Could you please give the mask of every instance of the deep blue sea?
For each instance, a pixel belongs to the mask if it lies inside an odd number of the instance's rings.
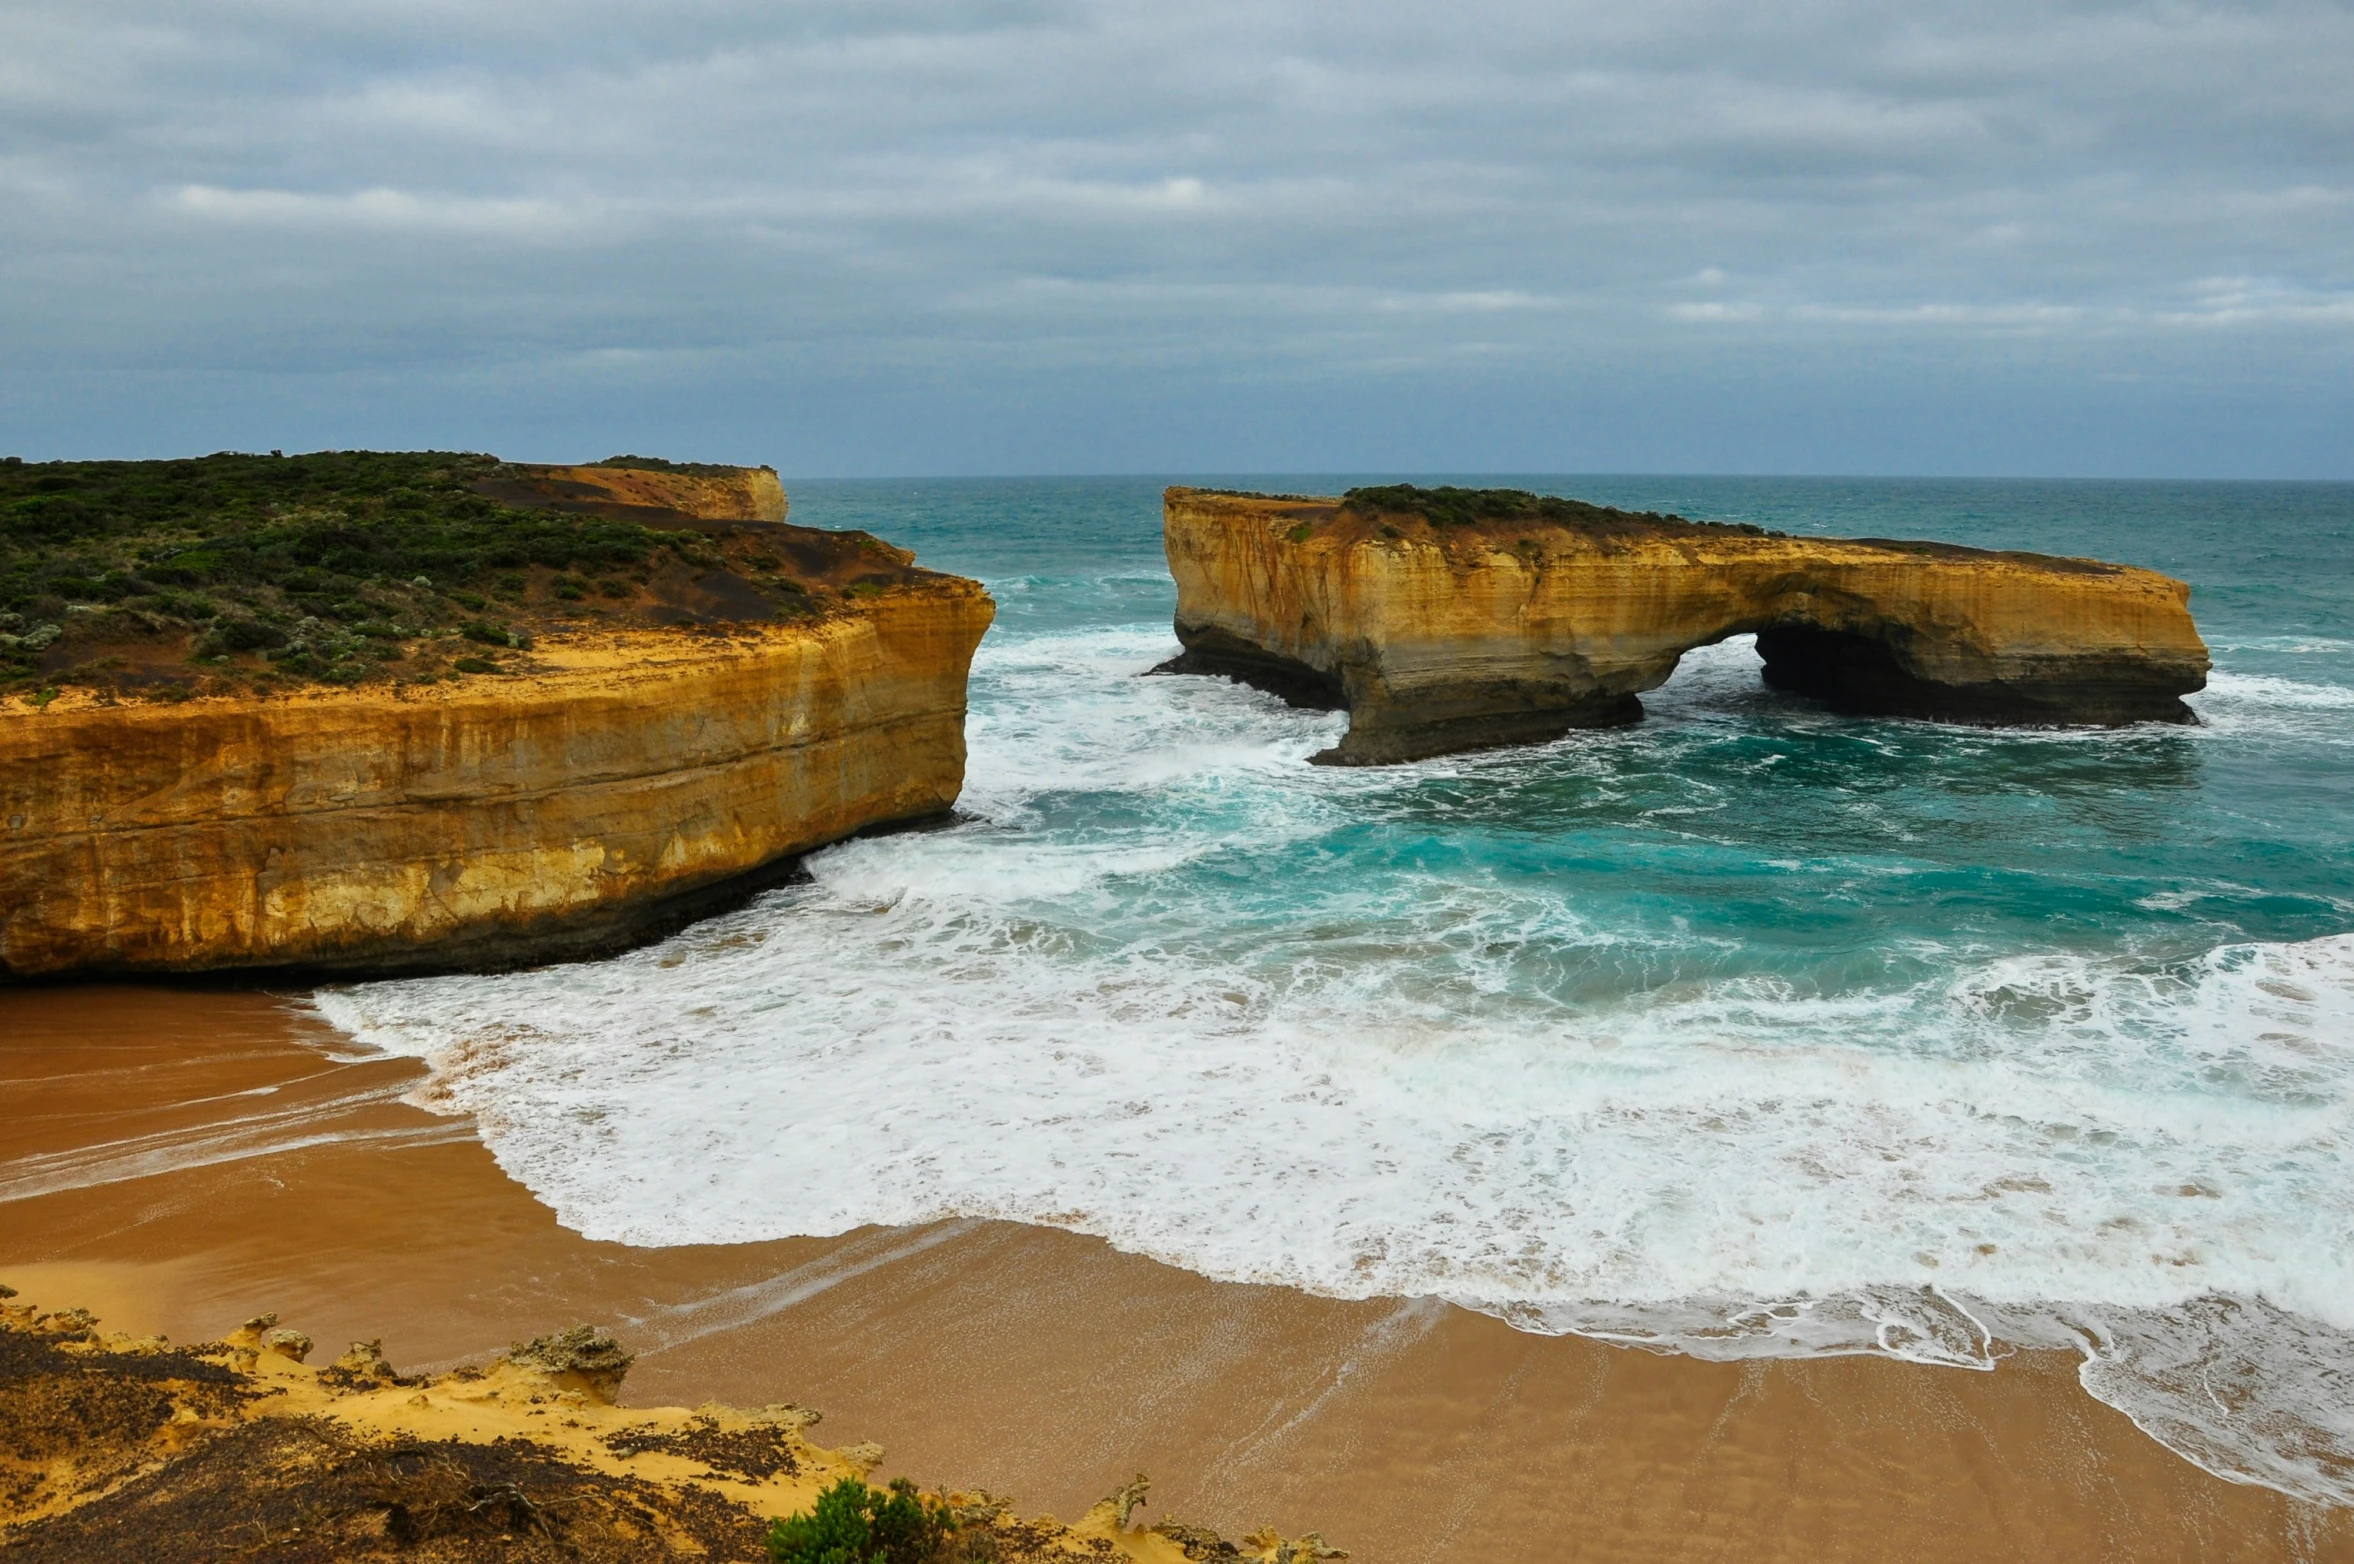
[[[2354,1501],[2354,485],[1480,476],[1600,502],[1812,533],[1934,539],[2124,560],[2184,578],[2217,667],[2194,726],[2066,733],[1843,718],[1763,688],[1746,638],[1691,654],[1638,727],[1377,771],[1308,767],[1344,724],[1218,680],[1138,677],[1175,650],[1155,479],[789,483],[796,522],[868,529],[990,585],[1000,614],[975,663],[963,824],[845,844],[813,858],[814,881],[620,959],[527,974],[372,985],[322,994],[325,1013],[367,1042],[434,1062],[433,1102],[473,1112],[500,1161],[582,1233],[646,1245],[755,1239],[974,1215],[1067,1226],[1205,1274],[1346,1295],[1441,1296],[1536,1331],[1573,1331],[1715,1357],[1865,1351],[1991,1370],[2014,1343],[2077,1348],[2088,1389],[2203,1466],[2321,1500]],[[1326,493],[1385,474],[1191,476],[1186,481]]]

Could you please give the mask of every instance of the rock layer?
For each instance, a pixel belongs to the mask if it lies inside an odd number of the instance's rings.
[[[767,467],[669,466],[658,468],[592,464],[571,466],[510,463],[477,486],[485,495],[515,507],[605,515],[663,526],[682,520],[784,522],[789,502],[775,470]]]
[[[690,630],[575,633],[543,637],[525,674],[447,684],[114,706],[74,691],[48,705],[0,708],[0,974],[168,972],[285,965],[363,972],[510,965],[612,947],[779,875],[800,854],[868,827],[942,814],[962,788],[967,666],[994,608],[976,582],[897,567],[822,618]]]
[[[2208,660],[2179,581],[2133,566],[1939,544],[1809,538],[1593,509],[1577,524],[1535,515],[1437,527],[1420,514],[1331,498],[1243,495],[1174,487],[1165,494],[1165,546],[1178,589],[1176,631],[1186,650],[1166,671],[1226,674],[1306,705],[1349,710],[1350,731],[1320,762],[1363,765],[1556,737],[1571,729],[1639,721],[1641,693],[1665,682],[1686,650],[1755,632],[1767,682],[1852,712],[1992,723],[2093,724],[2193,720],[2181,697],[2204,686]]]

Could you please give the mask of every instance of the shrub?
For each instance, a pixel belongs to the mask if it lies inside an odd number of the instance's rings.
[[[776,1564],[925,1564],[939,1553],[952,1525],[944,1506],[923,1500],[907,1478],[894,1479],[887,1493],[879,1493],[858,1478],[844,1477],[820,1495],[812,1512],[773,1521],[767,1537],[768,1552]]]
[[[479,644],[527,650],[532,614],[603,594],[625,613],[640,594],[623,579],[647,582],[675,564],[727,569],[733,553],[762,553],[747,539],[717,542],[610,517],[511,505],[481,491],[501,478],[496,458],[463,453],[346,451],[274,456],[227,453],[172,461],[0,462],[0,612],[21,622],[0,629],[19,643],[0,648],[0,699],[30,693],[43,675],[31,665],[45,649],[23,645],[29,625],[65,624],[69,606],[127,605],[135,617],[75,622],[66,646],[99,645],[91,632],[188,635],[208,692],[251,682],[258,672],[236,654],[274,650],[304,653],[275,663],[277,680],[344,682],[355,663],[375,664],[391,646],[476,621],[500,634]],[[45,675],[133,690],[158,683],[161,669],[101,670],[76,660]],[[563,575],[556,604],[532,590],[531,566]],[[755,585],[772,598],[790,590],[778,580]],[[696,468],[639,458],[634,464],[683,471]]]
[[[200,645],[200,651],[209,655],[282,648],[288,644],[289,638],[285,631],[250,618],[225,617],[219,619]]]
[[[623,454],[610,457],[598,465],[613,468],[632,468],[640,470],[707,476],[725,476],[736,470],[724,465],[677,461],[661,458]]]
[[[1734,532],[1750,536],[1783,536],[1749,523],[1696,522],[1675,513],[1634,512],[1515,489],[1475,489],[1452,486],[1425,488],[1409,484],[1352,487],[1344,496],[1345,506],[1365,514],[1420,514],[1433,528],[1444,529],[1493,521],[1540,522],[1602,531],[1667,528]]]

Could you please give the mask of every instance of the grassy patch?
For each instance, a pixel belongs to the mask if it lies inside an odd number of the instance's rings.
[[[725,571],[752,543],[560,510],[515,508],[476,491],[502,467],[487,454],[328,452],[286,457],[227,453],[178,461],[0,462],[0,696],[29,697],[42,688],[77,685],[172,695],[399,679],[425,682],[475,644],[527,651],[531,627],[589,616],[622,627],[667,622],[654,611],[664,573]],[[784,616],[811,612],[800,586],[771,580],[752,584]],[[617,461],[647,469],[696,473],[729,471],[631,456]]]
[[[742,470],[728,465],[676,461],[660,458],[624,454],[610,457],[597,464],[597,466],[683,474],[693,476],[726,476]]]
[[[1425,488],[1409,484],[1354,487],[1343,497],[1348,508],[1376,515],[1418,515],[1440,530],[1491,523],[1536,522],[1598,530],[1623,531],[1632,528],[1703,528],[1755,536],[1778,536],[1752,524],[1697,522],[1673,513],[1633,512],[1514,489],[1476,489],[1448,486]]]

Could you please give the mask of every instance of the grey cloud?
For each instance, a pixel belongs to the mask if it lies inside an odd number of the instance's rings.
[[[761,4],[17,3],[0,18],[0,348],[17,369],[0,411],[18,449],[550,440],[570,452],[640,433],[828,470],[1399,465],[2354,472],[2354,12],[2342,5],[1670,4]]]

